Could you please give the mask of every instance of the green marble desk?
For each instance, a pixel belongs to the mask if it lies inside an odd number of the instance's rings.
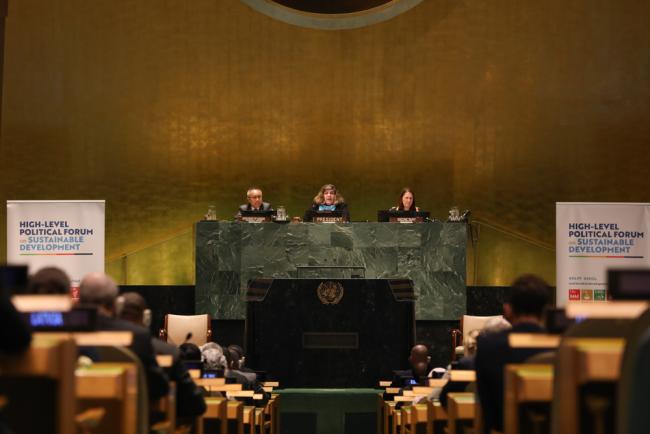
[[[416,320],[456,320],[465,312],[466,292],[466,228],[464,224],[439,222],[415,224],[360,222],[341,224],[318,224],[308,223],[288,224],[268,223],[254,224],[234,222],[204,221],[196,224],[196,312],[209,314],[218,319],[246,319],[244,292],[249,280],[258,277],[289,278],[339,278],[362,277],[370,279],[395,278],[407,278],[413,280],[416,297]]]
[[[377,411],[378,395],[383,391],[374,389],[282,389],[273,392],[280,395],[279,408],[281,432],[285,434],[341,434],[353,432],[357,434],[374,434],[380,432],[377,425]]]

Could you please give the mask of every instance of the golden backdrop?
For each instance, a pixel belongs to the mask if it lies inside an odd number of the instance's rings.
[[[234,0],[56,0],[10,0],[6,23],[0,166],[1,199],[107,199],[107,269],[123,283],[193,283],[193,224],[214,203],[221,218],[231,218],[250,184],[259,185],[274,205],[285,205],[291,215],[302,214],[319,186],[334,181],[350,204],[353,220],[375,219],[377,209],[390,207],[405,184],[414,188],[418,204],[443,219],[450,205],[471,209],[476,222],[468,264],[468,284],[505,285],[519,272],[534,271],[554,282],[554,202],[559,201],[650,201],[647,179],[650,122],[650,3],[633,0],[464,1],[428,0],[389,21],[355,30],[330,31],[302,28],[274,20]],[[6,233],[0,230],[2,259],[6,251]]]

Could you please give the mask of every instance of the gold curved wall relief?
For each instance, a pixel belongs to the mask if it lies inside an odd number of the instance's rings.
[[[402,187],[411,186],[419,205],[443,220],[452,204],[471,211],[479,228],[468,260],[469,284],[506,285],[518,272],[533,271],[554,282],[555,201],[650,201],[647,181],[650,98],[650,51],[649,3],[630,0],[518,2],[427,0],[381,24],[334,32],[290,25],[257,12],[239,0],[121,0],[56,0],[10,0],[6,25],[0,156],[0,199],[106,199],[107,209],[107,269],[120,280],[132,283],[190,283],[193,279],[192,225],[214,203],[219,218],[232,218],[250,185],[260,185],[273,205],[284,205],[291,216],[302,214],[321,185],[334,181],[346,198],[354,220],[376,220],[376,210],[393,206]],[[6,231],[0,231],[0,260],[5,259]],[[2,205],[0,228],[7,219]]]
[[[351,29],[367,26],[388,20],[409,10],[424,0],[240,0],[250,7],[272,18],[286,23],[309,28],[332,30]]]

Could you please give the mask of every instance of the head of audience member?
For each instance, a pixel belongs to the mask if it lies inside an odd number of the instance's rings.
[[[419,377],[424,377],[428,375],[431,358],[427,346],[422,344],[418,344],[411,348],[410,356],[408,360],[415,375]]]
[[[151,312],[147,307],[146,301],[140,294],[133,292],[128,292],[118,296],[116,303],[116,312],[118,317],[142,326],[149,327],[151,323]]]
[[[232,344],[234,345],[230,345],[226,348],[231,352],[232,357],[236,360],[237,364],[237,368],[242,368],[245,364],[245,354],[243,349],[241,346]]]
[[[406,186],[401,192],[397,207],[399,211],[400,210],[409,211],[416,210],[416,204],[415,200],[414,195],[411,189]]]
[[[29,278],[27,290],[28,294],[41,295],[70,295],[70,290],[71,282],[67,274],[62,270],[56,267],[46,267],[39,270]]]
[[[509,329],[513,326],[503,317],[494,317],[487,320],[483,327],[480,329],[469,330],[464,350],[465,356],[474,356],[477,348],[477,339],[479,335],[485,335]]]
[[[92,306],[96,307],[99,314],[111,317],[115,316],[115,303],[119,293],[117,285],[114,280],[104,273],[95,272],[87,275],[82,279],[79,290],[79,301],[81,305]]]
[[[257,210],[262,209],[263,203],[263,195],[262,190],[256,187],[250,187],[247,192],[247,200],[251,208],[252,209]]]
[[[313,202],[317,204],[330,205],[337,205],[344,202],[344,198],[339,194],[336,187],[332,184],[324,184],[321,188],[318,194],[314,197]]]
[[[544,280],[537,276],[530,274],[518,277],[513,283],[509,302],[504,304],[504,316],[512,325],[523,322],[532,322],[543,326],[543,321],[544,311],[548,304],[549,286]]]
[[[196,345],[192,343],[187,342],[179,345],[180,355],[180,359],[183,361],[202,361],[202,354],[200,348]]]
[[[200,347],[201,351],[201,360],[202,360],[204,369],[213,370],[217,370],[226,369],[228,366],[227,357],[224,353],[223,348],[218,344],[214,342],[209,342]]]

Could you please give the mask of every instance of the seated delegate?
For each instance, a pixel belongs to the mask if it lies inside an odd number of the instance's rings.
[[[256,211],[262,212],[263,211],[272,211],[273,209],[270,203],[263,201],[263,195],[262,190],[256,187],[250,187],[247,192],[247,201],[248,203],[240,205],[239,209],[235,217],[236,219],[241,220],[242,212],[251,211],[255,212]]]
[[[306,222],[312,222],[314,218],[314,215],[320,212],[340,212],[344,221],[349,222],[350,220],[350,215],[347,205],[342,197],[333,184],[324,184],[321,188],[318,194],[314,197],[312,205],[305,213],[303,220]]]
[[[410,188],[406,187],[402,191],[399,198],[397,206],[391,208],[390,211],[407,211],[418,212],[421,210],[416,205],[414,194]]]

